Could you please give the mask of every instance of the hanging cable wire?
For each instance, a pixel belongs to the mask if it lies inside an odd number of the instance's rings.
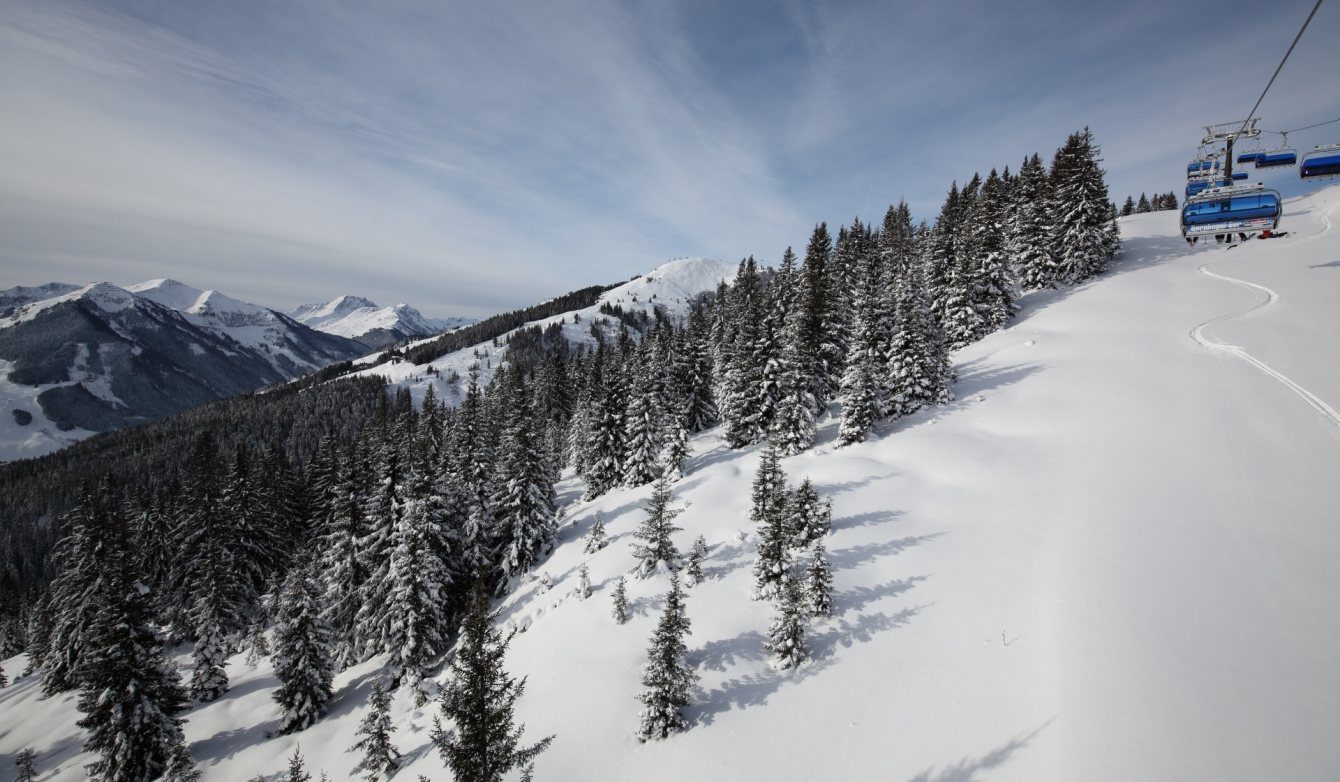
[[[1284,66],[1302,35],[1307,28],[1315,14],[1324,0],[1317,0],[1316,3],[1286,52],[1281,62],[1277,68],[1250,112],[1239,131],[1240,134],[1255,115],[1258,108]]]
[[[1284,135],[1327,125],[1340,122],[1340,118],[1331,120],[1299,128],[1282,131],[1264,130],[1261,132],[1266,132],[1274,134]]]

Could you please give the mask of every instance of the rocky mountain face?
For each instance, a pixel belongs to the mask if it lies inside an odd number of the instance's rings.
[[[125,289],[105,282],[79,287],[57,284],[0,291],[0,403],[6,411],[0,419],[0,460],[40,455],[86,435],[145,422],[210,401],[255,390],[367,352],[362,344],[312,329],[278,312],[168,280],[158,280]]]

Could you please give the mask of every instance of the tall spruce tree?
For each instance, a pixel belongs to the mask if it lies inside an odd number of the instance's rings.
[[[499,473],[500,489],[494,501],[494,512],[498,520],[498,542],[501,559],[501,574],[504,581],[527,571],[535,564],[556,536],[555,521],[556,499],[550,474],[534,437],[530,401],[525,386],[518,374],[513,391],[513,409],[505,440],[503,461]]]
[[[790,520],[790,504],[785,475],[781,468],[778,452],[772,447],[764,451],[753,484],[751,518],[758,530],[758,542],[757,557],[753,572],[755,579],[754,593],[757,599],[770,599],[779,593],[791,560]]]
[[[1017,278],[1025,291],[1054,287],[1060,281],[1060,271],[1053,252],[1051,236],[1052,205],[1053,201],[1052,184],[1037,153],[1025,159],[1013,190],[1007,250],[1012,260]]]
[[[554,737],[549,736],[527,747],[520,746],[524,725],[514,725],[515,702],[524,691],[525,679],[516,680],[505,672],[503,660],[512,635],[505,636],[491,627],[493,619],[488,610],[488,595],[481,584],[475,588],[461,628],[459,648],[451,667],[452,676],[441,692],[441,712],[455,729],[445,730],[439,723],[433,730],[432,739],[457,782],[500,782],[509,771],[528,765],[549,746]]]
[[[273,697],[283,711],[280,730],[284,733],[302,730],[313,724],[325,714],[327,701],[331,698],[334,667],[330,650],[330,630],[321,610],[321,587],[309,559],[301,558],[290,570],[281,593],[277,609],[274,657],[274,669],[279,685]]]
[[[181,740],[181,714],[187,701],[176,674],[163,655],[162,642],[154,625],[150,598],[139,576],[136,557],[129,548],[128,529],[114,486],[107,479],[100,490],[99,510],[103,541],[94,563],[103,574],[93,598],[96,608],[85,636],[88,640],[86,668],[81,678],[78,707],[84,716],[76,723],[87,732],[83,748],[98,758],[85,767],[90,778],[104,782],[141,782],[164,774],[173,746]]]
[[[686,662],[687,649],[684,638],[691,632],[684,602],[684,594],[677,574],[671,573],[670,591],[666,595],[664,610],[652,639],[642,677],[643,692],[637,697],[643,706],[638,736],[641,741],[666,738],[672,733],[686,729],[688,724],[682,711],[691,701],[691,691],[697,679],[696,673]]]

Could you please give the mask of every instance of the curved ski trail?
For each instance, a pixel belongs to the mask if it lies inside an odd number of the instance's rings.
[[[1198,266],[1198,271],[1206,276],[1265,293],[1266,299],[1245,311],[1222,315],[1195,326],[1190,332],[1190,337],[1204,348],[1228,353],[1235,356],[1276,380],[1299,396],[1316,411],[1328,419],[1334,425],[1340,428],[1340,413],[1307,389],[1250,354],[1240,346],[1212,341],[1203,333],[1207,327],[1219,322],[1238,318],[1269,306],[1278,300],[1279,295],[1267,287],[1210,271],[1208,262]]]

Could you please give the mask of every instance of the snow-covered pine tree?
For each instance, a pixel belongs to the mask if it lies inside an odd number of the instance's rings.
[[[432,472],[433,460],[428,448],[418,454],[410,479],[404,511],[394,532],[394,546],[388,576],[391,582],[387,621],[387,644],[392,657],[389,663],[392,686],[407,684],[417,686],[443,653],[450,633],[452,578],[447,560],[453,550],[447,535],[449,521],[444,499],[435,490]]]
[[[671,536],[681,529],[673,525],[673,519],[681,512],[670,507],[673,498],[669,482],[664,476],[655,482],[647,507],[647,516],[634,534],[633,554],[638,561],[637,572],[644,577],[654,572],[662,562],[673,571],[676,567],[679,554]]]
[[[694,541],[685,570],[687,587],[695,586],[703,581],[704,575],[702,564],[707,554],[707,545],[704,536],[700,535]]]
[[[391,597],[394,583],[391,577],[391,568],[397,542],[396,535],[404,516],[406,500],[405,466],[402,461],[402,449],[393,441],[374,446],[373,462],[376,482],[366,510],[366,533],[358,542],[358,554],[361,567],[367,575],[358,595],[359,611],[355,621],[355,647],[361,650],[361,660],[390,649],[389,626]]]
[[[300,751],[300,747],[295,747],[293,755],[289,757],[287,770],[282,782],[311,782],[313,777],[306,771],[304,759]]]
[[[578,597],[583,600],[590,597],[591,593],[591,586],[589,574],[589,568],[584,562],[579,569],[579,574]]]
[[[830,301],[828,266],[832,251],[832,241],[825,222],[815,226],[807,246],[804,263],[799,274],[800,286],[796,302],[798,322],[794,337],[798,353],[799,371],[809,384],[808,391],[815,404],[813,412],[817,415],[821,414],[836,390],[838,378],[835,367],[830,366],[825,360],[831,356],[829,338],[830,328],[828,321]]]
[[[79,687],[83,678],[90,641],[86,631],[94,622],[96,610],[95,597],[103,588],[102,582],[106,575],[101,569],[106,543],[106,524],[92,489],[86,485],[81,489],[76,507],[65,516],[64,522],[69,532],[55,547],[51,556],[59,564],[60,572],[44,596],[49,602],[37,615],[43,620],[36,627],[35,658],[41,661],[42,692],[47,697]]]
[[[302,730],[313,724],[326,713],[326,705],[332,694],[333,663],[330,651],[330,630],[321,611],[321,586],[308,559],[303,557],[293,564],[284,583],[277,608],[273,665],[279,686],[273,696],[282,711],[280,731],[284,733]]]
[[[1050,175],[1053,187],[1053,245],[1061,280],[1072,285],[1082,282],[1102,272],[1117,249],[1117,242],[1109,225],[1108,191],[1100,164],[1099,149],[1094,143],[1091,131],[1087,128],[1069,137],[1065,145],[1056,154]]]
[[[762,391],[764,367],[759,364],[759,344],[762,337],[762,317],[765,310],[764,293],[759,279],[756,260],[751,256],[741,262],[728,300],[729,324],[723,338],[728,339],[730,361],[724,368],[724,395],[721,400],[720,411],[727,443],[733,448],[740,448],[760,441],[766,433],[758,403]]]
[[[509,771],[529,764],[550,745],[554,737],[549,736],[527,747],[519,747],[525,725],[514,725],[514,706],[525,687],[525,679],[517,680],[506,673],[502,662],[513,635],[504,636],[490,626],[493,619],[488,610],[488,596],[482,584],[476,586],[461,628],[458,651],[451,667],[451,678],[441,691],[441,713],[455,728],[445,731],[439,722],[435,725],[431,737],[447,766],[459,782],[500,782]]]
[[[612,594],[612,616],[616,623],[622,625],[628,620],[628,606],[626,592],[626,582],[624,577],[620,576],[615,583]]]
[[[167,766],[159,782],[199,782],[202,774],[191,755],[186,745],[184,737],[180,737],[172,747],[168,759]]]
[[[855,271],[856,289],[851,301],[854,309],[854,327],[841,384],[842,419],[839,434],[839,443],[846,445],[864,441],[879,417],[880,407],[876,383],[877,365],[883,365],[884,328],[882,303],[884,275],[876,253],[865,251],[857,261],[858,265]]]
[[[770,628],[765,646],[774,656],[774,665],[783,670],[803,665],[809,658],[809,650],[806,642],[807,606],[800,578],[795,574],[789,574],[784,580],[777,606],[778,614]]]
[[[584,475],[587,499],[598,497],[617,485],[623,474],[625,424],[624,419],[627,390],[622,374],[624,370],[617,351],[604,349],[603,343],[597,350],[597,359],[600,364],[600,381],[598,387],[592,389],[593,409],[589,420],[588,439],[584,447],[587,463]]]
[[[790,517],[787,527],[792,547],[803,548],[827,536],[831,529],[831,508],[828,502],[822,500],[813,486],[811,479],[806,477],[792,493],[789,509]]]
[[[666,401],[661,394],[660,370],[655,359],[651,337],[648,337],[634,354],[633,365],[627,368],[629,381],[629,396],[624,417],[624,455],[622,461],[622,484],[630,487],[641,486],[654,480],[663,472],[661,458],[665,442],[663,428]]]
[[[954,376],[948,350],[939,321],[932,315],[925,278],[925,264],[914,256],[897,270],[894,286],[896,326],[887,359],[887,375],[889,379],[889,396],[886,402],[886,413],[896,419],[914,412],[923,406],[945,404],[952,398],[949,388]]]
[[[332,640],[332,658],[337,670],[342,670],[362,659],[361,641],[358,631],[358,616],[362,606],[362,591],[367,579],[367,568],[361,556],[361,544],[366,532],[366,464],[360,457],[358,450],[354,448],[339,466],[337,487],[333,492],[334,507],[330,511],[329,522],[320,553],[320,569],[324,582],[324,618],[331,630]]]
[[[16,771],[15,782],[36,782],[38,777],[35,765],[36,752],[30,748],[24,748],[16,755],[15,760]]]
[[[1,666],[0,669],[0,688],[8,687],[8,678],[5,672]]]
[[[1026,291],[1054,287],[1060,279],[1060,271],[1052,251],[1051,226],[1052,184],[1038,155],[1034,154],[1025,159],[1013,190],[1007,251],[1011,258],[1017,279]]]
[[[539,559],[556,536],[555,520],[556,500],[550,473],[536,444],[532,424],[532,415],[524,384],[518,371],[514,391],[514,406],[505,439],[503,459],[499,471],[500,487],[494,501],[494,512],[498,521],[498,542],[501,559],[501,583],[529,570]]]
[[[700,432],[716,424],[719,420],[713,389],[712,357],[710,344],[711,326],[703,303],[700,299],[694,303],[687,326],[683,331],[683,344],[679,353],[679,385],[684,395],[683,411],[685,428],[691,433]]]
[[[974,338],[980,338],[1003,327],[1017,313],[1017,285],[1006,249],[1009,202],[1005,183],[993,168],[983,184],[970,218],[969,230],[972,235],[971,243],[975,251],[974,265],[971,271],[973,304],[980,317]]]
[[[791,560],[791,543],[789,536],[791,526],[789,493],[786,486],[786,478],[781,468],[777,450],[771,447],[765,450],[753,483],[751,518],[758,531],[758,556],[754,567],[755,587],[755,599],[770,599],[778,594]]]
[[[235,606],[225,592],[232,577],[226,572],[232,563],[226,548],[206,548],[214,558],[206,562],[203,572],[205,582],[192,615],[197,637],[192,654],[193,669],[189,692],[192,699],[204,702],[214,701],[228,690],[229,683],[226,671],[227,658],[233,653],[233,640],[227,628],[233,625],[237,619]]]
[[[664,610],[652,639],[642,677],[643,692],[637,697],[643,706],[638,736],[641,741],[667,738],[670,734],[688,728],[682,711],[691,701],[691,691],[697,679],[697,673],[687,665],[685,637],[691,632],[684,602],[684,594],[677,574],[672,572],[670,590],[666,596]]]
[[[351,770],[355,773],[363,772],[366,782],[376,782],[392,775],[399,766],[400,756],[391,739],[394,729],[389,712],[390,706],[390,689],[384,681],[376,680],[369,698],[370,710],[360,724],[356,735],[362,736],[349,751],[363,753],[360,762]]]
[[[248,629],[245,644],[247,651],[245,662],[250,667],[256,667],[263,658],[270,655],[270,647],[266,631],[267,620],[263,615],[253,619]]]
[[[812,544],[812,558],[806,572],[806,590],[810,614],[814,616],[827,617],[833,615],[833,573],[821,538]]]
[[[607,539],[605,525],[602,516],[597,512],[594,517],[594,521],[585,538],[584,547],[584,553],[588,554],[592,554],[604,548],[607,544]]]
[[[103,575],[92,598],[96,609],[84,635],[88,639],[87,658],[81,678],[78,707],[84,716],[76,723],[87,731],[83,749],[98,756],[85,768],[90,778],[103,782],[140,782],[163,775],[173,746],[181,740],[181,722],[177,716],[186,706],[186,697],[175,672],[163,656],[162,643],[156,631],[147,589],[142,589],[135,556],[129,548],[127,520],[123,517],[114,487],[109,478],[102,483],[99,501],[103,543],[93,562]]]
[[[875,251],[878,256],[879,278],[877,282],[877,348],[873,371],[878,419],[884,419],[897,414],[892,403],[892,379],[886,369],[897,323],[898,287],[905,269],[919,256],[915,230],[912,222],[911,211],[904,199],[897,204],[889,206],[877,237]]]
[[[664,444],[659,461],[662,471],[670,480],[675,481],[683,477],[684,463],[690,453],[690,433],[687,422],[690,415],[688,408],[690,401],[686,396],[667,401],[668,409],[664,420]]]

